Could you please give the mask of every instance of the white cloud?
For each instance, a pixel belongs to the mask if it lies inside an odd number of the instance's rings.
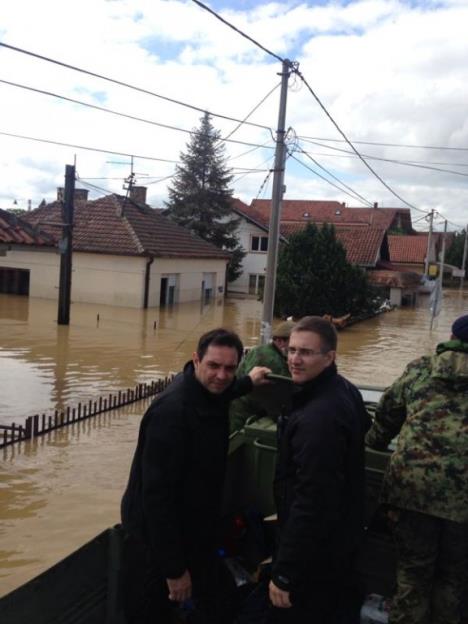
[[[275,53],[300,61],[301,72],[350,139],[374,142],[468,148],[468,118],[465,104],[468,99],[468,39],[463,29],[468,19],[467,1],[407,3],[394,0],[362,0],[341,5],[338,1],[321,4],[260,3],[251,10],[225,9],[222,15]],[[32,3],[28,0],[16,0],[2,17],[0,40],[225,115],[243,118],[279,80],[280,64],[192,3],[170,0],[84,0],[78,4],[54,0]],[[100,112],[0,83],[2,106],[1,131],[110,150],[176,160],[189,135]],[[0,47],[0,79],[21,83],[157,122],[187,129],[197,126],[200,113]],[[35,206],[44,196],[55,197],[55,187],[63,182],[64,164],[72,162],[76,153],[79,174],[88,177],[125,177],[130,166],[112,164],[127,158],[19,140],[0,135],[1,206],[7,207],[14,197],[22,204],[31,198]],[[371,166],[408,202],[424,209],[436,208],[460,225],[467,221],[468,188],[465,177],[370,160]],[[301,142],[323,164],[369,200],[392,206],[402,205],[353,157]],[[304,85],[297,81],[288,94],[287,122],[299,136],[341,138]],[[468,173],[468,151],[398,148],[355,143],[362,153],[391,159],[443,163],[438,167]],[[359,204],[317,178],[307,169],[287,164],[287,198],[332,198],[355,205]],[[236,194],[248,202],[258,194],[265,172],[242,176],[234,185]],[[277,90],[250,119],[275,128],[279,95]],[[135,171],[157,177],[173,174],[174,165],[136,159]],[[233,139],[262,144],[272,139],[269,132],[245,126],[235,133]],[[233,166],[259,168],[270,152],[259,149],[231,162]],[[157,205],[165,198],[165,182],[149,186],[149,198]],[[95,180],[95,184],[120,192],[121,180]],[[224,135],[234,129],[235,123],[215,118],[215,124]],[[230,157],[248,151],[248,147],[229,143],[226,151]],[[335,148],[347,149],[344,143],[328,143]]]

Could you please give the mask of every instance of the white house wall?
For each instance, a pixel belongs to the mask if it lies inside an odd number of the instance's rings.
[[[73,256],[72,285],[72,302],[95,303],[118,306],[139,308],[143,307],[147,258],[75,252]],[[177,275],[176,302],[201,301],[201,287],[204,273],[213,274],[213,292],[216,297],[224,296],[226,261],[221,259],[155,259],[151,267],[148,306],[153,307],[159,306],[161,276]],[[56,250],[47,251],[12,249],[4,256],[0,256],[0,267],[30,270],[30,281],[29,296],[50,299],[58,299],[60,256]]]
[[[0,267],[3,267],[30,271],[30,279],[29,296],[55,300],[58,296],[59,270],[59,253],[55,250],[51,250],[13,249],[6,252],[6,256],[0,256]]]
[[[262,229],[242,218],[237,233],[241,245],[247,253],[242,262],[242,275],[236,280],[229,283],[229,291],[239,293],[249,293],[249,274],[265,275],[267,256],[267,252],[251,252],[251,240],[252,236],[268,236],[268,232]]]
[[[176,275],[178,275],[176,291],[175,302],[181,303],[201,300],[201,291],[205,273],[212,274],[213,297],[224,297],[226,265],[226,260],[220,259],[185,259],[155,258],[151,266],[148,307],[159,307],[160,296],[161,278]]]

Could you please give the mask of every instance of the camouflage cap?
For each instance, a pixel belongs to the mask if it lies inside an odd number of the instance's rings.
[[[295,323],[294,321],[284,321],[277,326],[273,331],[273,337],[284,338],[289,338],[293,327],[294,327]]]
[[[455,320],[452,326],[452,332],[453,336],[463,342],[468,342],[468,315],[464,315]]]

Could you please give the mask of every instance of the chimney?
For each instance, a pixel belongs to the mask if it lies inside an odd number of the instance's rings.
[[[374,202],[373,208],[376,209],[378,209],[378,202]]]
[[[89,191],[87,189],[83,189],[79,188],[80,189],[75,188],[74,193],[74,199],[77,201],[85,201],[85,203],[88,199],[88,195]]]
[[[77,201],[87,201],[88,199],[88,195],[89,191],[87,189],[83,189],[75,188],[74,193],[74,200]],[[57,190],[57,201],[63,201],[64,199],[64,187],[58,187]]]
[[[139,204],[146,204],[146,200],[147,188],[143,186],[131,186],[130,191],[130,199]]]

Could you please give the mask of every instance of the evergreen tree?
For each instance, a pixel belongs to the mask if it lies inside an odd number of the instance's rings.
[[[463,258],[463,252],[465,240],[465,229],[460,232],[456,232],[453,241],[448,250],[445,259],[447,263],[460,268],[464,268],[468,273],[468,253],[465,264],[465,267],[461,267]]]
[[[304,230],[291,236],[286,244],[281,248],[278,263],[275,304],[275,311],[278,316],[290,316],[301,317],[305,315],[319,315],[330,314],[335,317],[347,314],[358,315],[371,310],[375,307],[376,291],[368,283],[367,276],[364,270],[347,262],[345,248],[336,238],[334,227],[326,224],[319,230],[315,224],[308,223]]]
[[[200,127],[193,130],[185,153],[181,153],[180,157],[182,164],[176,166],[176,172],[172,185],[168,188],[169,200],[166,204],[168,216],[177,223],[188,228],[195,234],[221,248],[231,252],[232,256],[228,266],[228,281],[233,281],[242,273],[241,265],[245,252],[240,245],[236,233],[240,220],[234,217],[231,208],[232,190],[229,186],[232,179],[232,175],[226,164],[224,144],[219,141],[220,133],[213,127],[210,115],[206,112],[200,121]]]

